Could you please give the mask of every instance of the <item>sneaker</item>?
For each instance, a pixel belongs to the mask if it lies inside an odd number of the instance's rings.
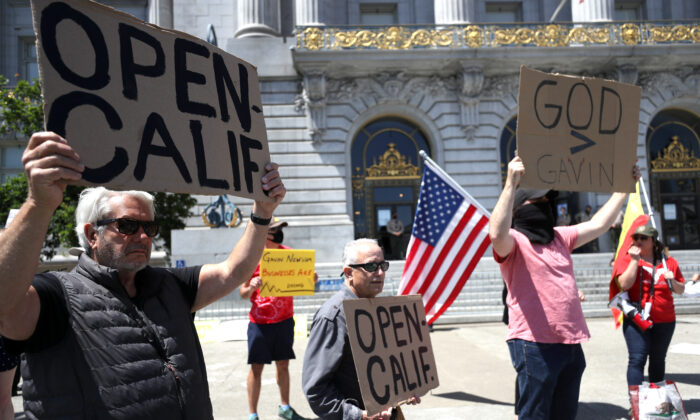
[[[250,414],[248,420],[259,420],[259,418],[257,414]]]
[[[299,415],[296,412],[290,405],[290,407],[286,409],[282,409],[281,405],[279,408],[278,416],[283,419],[290,420],[308,420],[303,417]]]

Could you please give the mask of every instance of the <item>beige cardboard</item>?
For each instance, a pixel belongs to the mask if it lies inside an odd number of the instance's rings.
[[[314,278],[315,268],[315,250],[291,249],[264,249],[260,264],[260,276],[262,280],[260,291],[260,296],[288,296],[313,295],[315,287]]]
[[[343,301],[343,305],[351,348],[364,404],[368,414],[372,415],[406,400],[414,395],[420,396],[439,386],[438,376],[423,304],[420,295],[409,295],[347,300]]]
[[[102,185],[121,190],[132,189],[200,194],[229,194],[258,199],[267,199],[260,185],[264,167],[270,160],[256,68],[249,64],[200,39],[175,31],[162,29],[110,8],[87,0],[60,2],[49,0],[31,0],[47,129],[62,134],[76,151],[87,168],[82,183],[89,185]],[[240,103],[237,110],[233,98]]]
[[[522,158],[526,171],[520,185],[527,188],[606,192],[634,192],[634,183],[632,171],[635,162],[641,92],[641,87],[601,79],[550,74],[537,71],[521,66],[518,103],[517,138],[517,153]]]

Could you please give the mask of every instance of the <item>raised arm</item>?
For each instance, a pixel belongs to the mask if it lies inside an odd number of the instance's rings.
[[[33,333],[38,319],[40,308],[39,298],[31,283],[36,272],[41,251],[52,215],[63,199],[63,194],[68,182],[80,180],[84,166],[79,162],[79,157],[61,136],[49,132],[36,133],[31,137],[22,159],[27,177],[28,187],[28,196],[11,224],[0,236],[0,334],[11,339],[20,340],[26,339]]]
[[[589,221],[580,223],[576,225],[578,232],[578,236],[575,247],[575,249],[595,239],[609,230],[617,217],[627,197],[627,193],[621,193],[617,192],[612,194],[604,206],[599,209]],[[633,169],[632,175],[637,182],[641,175],[639,167],[635,165]]]
[[[521,178],[525,171],[523,163],[520,157],[517,156],[509,162],[506,183],[493,210],[489,223],[489,234],[494,251],[501,257],[507,256],[512,250],[514,245],[514,241],[510,233],[510,227],[512,222],[513,206],[516,191]]]
[[[195,311],[225,296],[250,278],[260,260],[266,241],[269,226],[258,225],[250,221],[247,225],[243,235],[225,261],[217,264],[205,264],[200,271],[198,291],[192,310]],[[252,213],[261,218],[271,218],[274,211],[286,194],[286,190],[283,184],[277,169],[277,164],[271,163],[266,166],[267,173],[262,178],[263,188],[274,201],[270,202],[255,200]]]

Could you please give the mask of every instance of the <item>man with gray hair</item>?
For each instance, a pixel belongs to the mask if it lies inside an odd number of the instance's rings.
[[[382,292],[386,271],[389,267],[389,262],[384,260],[384,254],[375,239],[362,238],[350,242],[345,245],[343,253],[343,276],[345,280],[340,290],[321,306],[314,316],[304,359],[302,374],[302,387],[311,408],[322,419],[363,420],[388,420],[391,416],[391,408],[372,416],[368,416],[364,408],[359,384],[350,347],[342,302],[349,299],[366,298],[373,298]],[[420,403],[419,397],[413,397],[409,403]]]
[[[80,180],[85,167],[65,139],[54,133],[45,132],[32,135],[23,156],[29,190],[28,197],[12,223],[0,238],[0,332],[9,350],[26,354],[22,364],[24,409],[29,418],[145,419],[157,418],[213,419],[205,365],[192,314],[197,310],[228,294],[249,278],[262,254],[272,214],[286,193],[275,163],[266,164],[262,187],[274,201],[255,201],[249,223],[242,237],[226,260],[220,263],[180,269],[155,268],[148,266],[153,239],[159,232],[151,194],[138,191],[111,191],[101,187],[83,190],[76,212],[77,232],[84,250],[74,271],[35,274],[51,216],[62,200],[67,183]]]

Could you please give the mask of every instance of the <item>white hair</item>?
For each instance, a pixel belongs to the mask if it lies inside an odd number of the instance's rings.
[[[342,263],[344,268],[352,264],[356,264],[358,257],[358,253],[360,249],[369,245],[379,246],[376,239],[364,238],[360,238],[349,242],[344,246]]]
[[[91,256],[89,243],[84,228],[86,224],[90,224],[94,225],[97,221],[102,219],[113,210],[108,203],[109,199],[113,197],[123,195],[132,197],[144,203],[148,207],[152,218],[155,214],[154,201],[154,197],[150,194],[146,192],[133,190],[125,191],[117,191],[109,190],[103,187],[94,187],[84,189],[81,193],[75,213],[76,226],[75,229],[81,247]]]

